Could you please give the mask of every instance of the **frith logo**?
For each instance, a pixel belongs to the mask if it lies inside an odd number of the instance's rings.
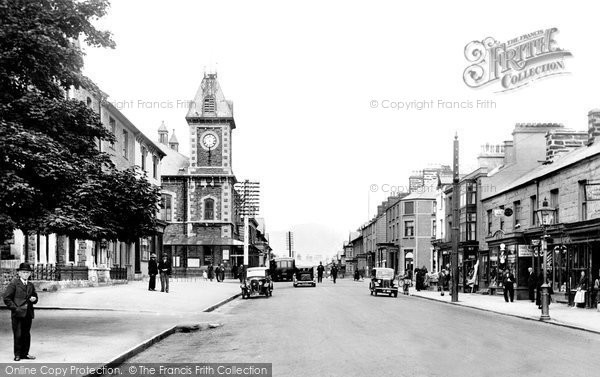
[[[463,76],[464,81],[469,87],[478,88],[498,81],[501,87],[498,92],[516,89],[544,77],[568,73],[565,69],[564,58],[572,56],[570,52],[559,48],[554,38],[558,31],[557,27],[544,30],[539,30],[502,43],[490,37],[480,41],[473,41],[466,45],[464,53],[467,60],[472,64],[465,69]]]

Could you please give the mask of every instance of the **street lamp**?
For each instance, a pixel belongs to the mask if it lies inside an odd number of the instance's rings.
[[[538,222],[542,226],[543,234],[542,238],[543,268],[543,283],[541,287],[541,295],[542,312],[540,320],[550,320],[549,311],[549,304],[550,300],[549,293],[549,286],[547,283],[547,236],[546,232],[547,226],[552,225],[554,218],[555,208],[548,207],[548,202],[545,197],[541,209],[536,210]]]

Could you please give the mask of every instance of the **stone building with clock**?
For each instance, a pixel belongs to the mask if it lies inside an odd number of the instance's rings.
[[[161,216],[167,223],[163,240],[164,250],[172,259],[175,271],[193,274],[211,263],[215,265],[223,263],[229,271],[239,265],[243,254],[243,228],[236,209],[237,196],[234,187],[237,181],[232,169],[232,133],[236,126],[233,114],[233,103],[225,98],[217,80],[217,74],[205,74],[200,86],[193,100],[190,104],[185,118],[189,128],[190,157],[179,153],[179,143],[173,132],[170,138],[168,129],[163,123],[159,129],[159,143],[167,155],[163,160]],[[250,246],[250,265],[257,265],[259,251],[257,247]],[[255,227],[250,229],[251,243],[265,236]]]

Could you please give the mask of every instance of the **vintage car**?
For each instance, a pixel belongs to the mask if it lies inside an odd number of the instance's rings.
[[[316,280],[314,271],[314,267],[310,266],[311,267],[298,267],[295,272],[293,278],[293,287],[304,286],[309,286],[316,287]]]
[[[397,298],[398,294],[398,286],[394,284],[394,280],[395,276],[394,270],[390,268],[374,268],[371,273],[371,281],[369,286],[371,295],[376,295],[379,293],[387,294],[391,297],[392,295]]]
[[[245,299],[251,297],[262,295],[266,297],[272,296],[273,287],[273,283],[271,279],[269,269],[265,267],[256,267],[254,268],[248,268],[245,273],[245,278],[240,286],[242,293],[242,298]]]

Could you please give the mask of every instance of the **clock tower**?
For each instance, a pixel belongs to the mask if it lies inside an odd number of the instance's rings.
[[[190,174],[226,174],[233,175],[231,163],[232,130],[236,128],[233,116],[233,103],[225,99],[218,82],[216,74],[205,74],[199,89],[194,99],[190,104],[186,119],[190,128],[191,154]]]
[[[215,74],[204,74],[200,87],[190,104],[185,118],[189,127],[190,157],[184,156],[175,150],[170,150],[164,165],[166,172],[162,174],[162,184],[163,206],[168,222],[164,239],[165,251],[174,257],[174,267],[185,267],[188,273],[202,266],[224,264],[226,269],[232,267],[233,257],[241,252],[244,243],[238,240],[234,185],[237,181],[232,169],[232,132],[235,128],[232,101],[226,101]]]

